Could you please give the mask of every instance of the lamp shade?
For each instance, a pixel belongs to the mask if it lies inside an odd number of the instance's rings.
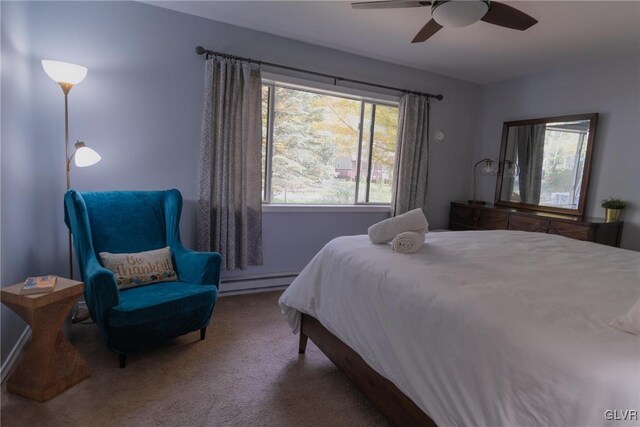
[[[432,17],[437,23],[444,27],[453,28],[464,27],[473,24],[482,18],[488,12],[488,2],[484,0],[450,0],[446,1],[435,2],[432,11]]]
[[[498,169],[496,164],[497,163],[492,160],[488,159],[486,159],[482,161],[482,165],[480,169],[480,173],[483,175],[492,175],[497,173]]]
[[[83,81],[87,73],[87,68],[82,66],[70,63],[51,60],[42,60],[41,62],[45,71],[50,78],[58,83],[65,83],[75,85]]]
[[[101,156],[94,150],[86,146],[84,142],[78,141],[75,145],[76,150],[74,156],[74,162],[77,167],[87,167],[93,165],[97,163],[101,160]]]
[[[504,163],[504,169],[503,176],[509,178],[514,178],[518,176],[519,172],[519,168],[518,164],[512,161],[508,160],[507,159]]]

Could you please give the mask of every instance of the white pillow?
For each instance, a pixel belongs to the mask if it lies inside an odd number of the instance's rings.
[[[128,254],[123,253],[115,254],[104,252],[99,253],[103,266],[114,273],[119,288],[126,288],[151,283],[178,280],[172,262],[170,248],[166,247],[164,248],[145,252]]]
[[[636,302],[627,313],[618,317],[611,322],[610,321],[610,326],[622,331],[633,334],[640,335],[640,298]]]

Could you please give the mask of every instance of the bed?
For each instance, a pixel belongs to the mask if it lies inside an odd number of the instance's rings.
[[[637,419],[608,420],[640,408],[640,337],[613,329],[608,323],[628,310],[640,296],[640,253],[552,235],[514,231],[428,232],[425,246],[417,253],[409,255],[394,253],[388,245],[371,245],[366,235],[334,238],[312,260],[280,298],[280,306],[294,332],[302,330],[301,351],[308,335],[392,420],[402,424],[517,426],[539,425],[578,426],[605,425],[609,423],[637,424]]]

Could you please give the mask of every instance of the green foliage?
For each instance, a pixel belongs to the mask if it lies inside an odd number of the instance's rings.
[[[272,189],[273,195],[283,195],[290,192],[301,193],[313,192],[316,188],[321,187],[323,182],[335,176],[335,171],[332,162],[335,147],[329,137],[329,132],[315,128],[313,124],[322,120],[323,112],[314,100],[317,95],[307,92],[280,88],[276,88],[275,94],[273,158]]]
[[[331,204],[349,204],[353,203],[353,199],[354,195],[355,187],[353,183],[349,181],[345,180],[335,180],[325,193],[322,199],[322,203]]]
[[[616,198],[609,198],[601,201],[601,205],[603,208],[610,209],[624,209],[629,206],[629,202]]]
[[[385,182],[371,183],[370,190],[370,202],[375,203],[391,203],[392,193],[392,185],[390,180],[389,182]]]

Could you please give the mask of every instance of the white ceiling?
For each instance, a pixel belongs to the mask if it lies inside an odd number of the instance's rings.
[[[516,31],[480,22],[464,28],[443,29],[425,43],[413,45],[409,42],[430,17],[430,8],[373,10],[353,10],[349,2],[335,1],[147,1],[157,6],[311,43],[424,70],[477,83],[485,83],[507,79],[580,62],[640,51],[640,1],[597,1],[506,1],[511,5],[538,19],[539,23],[524,32]]]

